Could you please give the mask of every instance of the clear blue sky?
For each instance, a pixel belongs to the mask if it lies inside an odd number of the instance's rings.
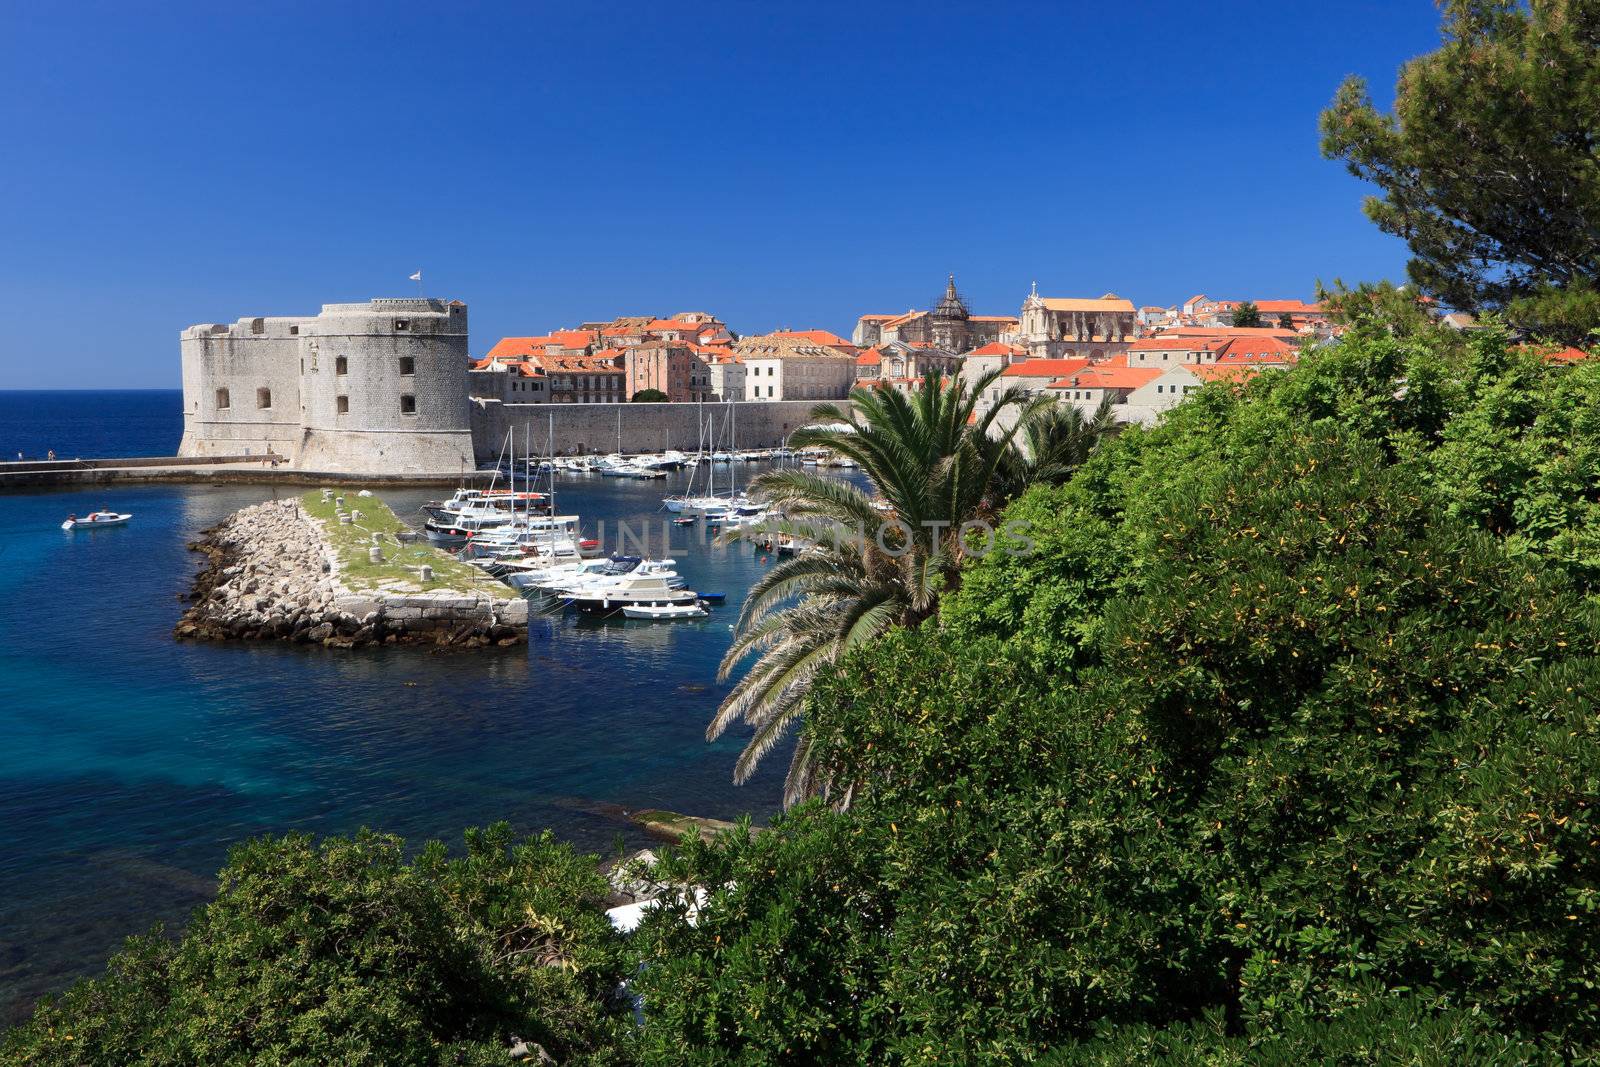
[[[0,55],[0,277],[10,314],[0,336],[0,388],[177,387],[179,329],[254,314],[312,314],[320,303],[413,292],[406,276],[423,267],[429,294],[469,302],[474,355],[504,334],[532,333],[614,315],[711,310],[741,332],[818,326],[846,333],[859,314],[928,306],[952,270],[978,313],[1015,312],[1034,278],[1046,295],[1122,294],[1140,303],[1174,303],[1200,290],[1221,298],[1310,297],[1315,279],[1400,277],[1405,252],[1359,214],[1364,188],[1317,152],[1316,117],[1346,73],[1364,74],[1386,104],[1399,63],[1436,45],[1437,11],[1429,0],[939,4],[821,3],[157,3],[4,2]]]

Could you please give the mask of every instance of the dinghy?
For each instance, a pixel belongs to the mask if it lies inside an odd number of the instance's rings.
[[[628,618],[660,621],[705,618],[709,614],[704,605],[697,601],[692,603],[674,604],[668,603],[635,604],[622,607],[622,614]]]

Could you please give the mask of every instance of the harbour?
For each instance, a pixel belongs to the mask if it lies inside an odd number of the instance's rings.
[[[346,649],[278,642],[178,642],[171,635],[201,560],[187,545],[240,508],[301,497],[304,486],[156,484],[11,492],[0,501],[0,667],[11,700],[0,716],[0,821],[11,829],[0,862],[0,1012],[8,1022],[21,1018],[36,998],[94,970],[123,939],[161,922],[173,929],[206,897],[231,844],[254,835],[302,830],[327,835],[380,826],[418,842],[504,817],[525,832],[544,829],[605,856],[655,840],[628,813],[660,808],[720,819],[767,818],[777,807],[783,759],[774,759],[745,787],[732,786],[728,772],[743,738],[705,742],[705,723],[729,687],[715,678],[743,592],[777,559],[775,553],[671,525],[661,500],[706,483],[682,469],[651,480],[559,475],[558,510],[580,514],[587,532],[650,538],[649,555],[669,555],[690,589],[722,591],[727,602],[699,619],[659,622],[567,612],[531,614],[526,646],[480,655],[389,647]],[[396,513],[417,528],[439,488],[391,486],[378,491]],[[69,533],[61,520],[105,505],[135,516],[119,528]],[[717,489],[742,486],[767,463],[717,464]]]

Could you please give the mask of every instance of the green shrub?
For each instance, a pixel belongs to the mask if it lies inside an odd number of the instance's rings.
[[[814,692],[810,731],[817,753],[857,787],[850,812],[805,811],[755,842],[689,849],[677,874],[711,890],[696,930],[663,915],[651,932],[646,1001],[652,1062],[857,1062],[949,1063],[1025,1061],[1102,1037],[1101,1063],[1216,1019],[1228,1038],[1214,1050],[1173,1051],[1171,1062],[1237,1059],[1254,1047],[1355,1063],[1486,1049],[1520,1063],[1531,1040],[1551,1054],[1595,1054],[1597,938],[1600,623],[1571,571],[1454,512],[1424,464],[1331,418],[1300,423],[1269,409],[1283,384],[1263,382],[1260,395],[1210,397],[1191,418],[1225,427],[1205,449],[1189,431],[1129,435],[1066,489],[1032,495],[1009,514],[1037,516],[1035,558],[991,557],[969,572],[940,625],[895,634],[853,655]]]
[[[625,974],[620,942],[602,911],[606,886],[593,861],[544,836],[516,843],[505,825],[468,833],[465,857],[450,859],[436,842],[408,863],[400,839],[371,833],[315,841],[305,834],[248,842],[233,849],[215,900],[201,909],[177,945],[155,935],[133,939],[99,978],[79,983],[6,1036],[0,1059],[27,1064],[362,1064],[505,1063],[511,1034],[541,1043],[564,1063],[611,1063],[628,1014],[615,989]]]

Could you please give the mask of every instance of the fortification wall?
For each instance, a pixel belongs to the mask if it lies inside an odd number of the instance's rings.
[[[822,400],[690,404],[686,403],[508,404],[490,400],[472,402],[473,437],[479,463],[495,459],[511,427],[516,427],[519,453],[525,436],[532,440],[534,452],[542,451],[552,423],[557,453],[657,452],[670,448],[692,453],[702,440],[702,427],[709,425],[717,447],[727,447],[730,425],[738,448],[780,447],[792,431],[810,422],[810,413]]]
[[[201,325],[184,330],[180,338],[184,394],[184,430],[179,456],[214,456],[274,453],[291,457],[301,436],[300,383],[297,369],[298,327],[307,319],[259,318],[240,320],[232,325]]]
[[[331,471],[392,471],[402,473],[453,471],[474,466],[466,370],[468,363],[467,318],[465,305],[415,300],[376,300],[366,304],[328,305],[301,335],[306,354],[304,438],[295,461],[301,468]]]
[[[235,324],[190,326],[182,335],[185,432],[178,454],[188,457],[275,451],[296,468],[329,472],[416,474],[457,472],[474,465],[467,381],[467,317],[465,304],[427,299],[378,299],[362,303],[326,305],[313,317],[239,319]]]

